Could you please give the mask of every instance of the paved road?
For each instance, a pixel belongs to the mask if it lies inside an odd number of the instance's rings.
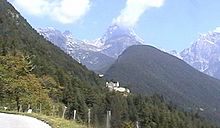
[[[0,128],[52,128],[49,125],[41,121],[31,117],[24,116],[18,115],[8,114],[0,113]]]

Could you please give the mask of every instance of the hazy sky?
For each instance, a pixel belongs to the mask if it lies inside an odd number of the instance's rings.
[[[220,0],[31,0],[9,0],[21,13],[34,28],[45,27],[54,27],[62,31],[66,30],[70,30],[76,38],[89,40],[98,38],[104,33],[108,26],[115,22],[127,26],[132,27],[139,36],[144,39],[146,43],[166,50],[177,50],[179,51],[190,46],[191,42],[198,38],[199,33],[206,33],[215,29],[215,28],[220,26]]]

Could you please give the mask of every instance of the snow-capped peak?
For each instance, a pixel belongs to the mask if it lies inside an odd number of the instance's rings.
[[[100,40],[102,39],[100,38],[90,41],[88,40],[83,40],[86,44],[93,45],[91,46],[97,47],[98,50],[96,51],[100,51],[104,45],[104,42]]]
[[[39,34],[44,36],[44,37],[48,39],[52,36],[56,36],[57,38],[57,36],[61,37],[62,35],[62,33],[58,30],[52,27],[48,27],[44,28],[37,28],[36,30]]]
[[[124,36],[128,36],[135,39],[136,40],[141,43],[145,42],[144,41],[144,40],[137,36],[137,35],[132,28],[128,28],[128,27],[116,24],[113,24],[110,26],[109,27],[105,33],[102,37],[102,39],[104,42],[110,39],[119,37]]]
[[[101,37],[95,40],[91,41],[79,40],[75,38],[74,37],[70,31],[66,31],[62,33],[62,32],[51,27],[46,28],[42,29],[38,29],[38,32],[42,35],[47,39],[62,49],[67,53],[69,54],[78,61],[81,62],[91,53],[93,54],[94,52],[100,54],[98,55],[102,54],[104,56],[109,56],[107,57],[116,59],[124,50],[130,46],[135,45],[139,45],[143,44],[144,41],[136,35],[133,29],[120,25],[114,24],[112,25],[111,25]]]
[[[188,48],[184,49],[180,54],[183,60],[185,61],[192,66],[200,71],[205,73],[211,76],[218,78],[220,78],[220,68],[219,66],[220,62],[219,57],[220,59],[220,27],[217,27],[215,30],[207,32],[206,34],[200,34],[197,40],[194,41],[192,45]]]

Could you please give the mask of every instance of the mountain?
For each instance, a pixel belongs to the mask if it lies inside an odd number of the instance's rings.
[[[0,106],[7,106],[10,111],[15,111],[16,106],[18,111],[26,111],[30,105],[33,112],[50,115],[51,113],[56,116],[61,116],[65,104],[66,108],[65,118],[72,120],[74,117],[74,111],[77,110],[77,117],[76,121],[84,123],[88,122],[88,108],[91,108],[91,127],[102,128],[106,126],[106,110],[111,110],[111,128],[134,127],[134,124],[137,120],[140,127],[151,127],[164,126],[164,128],[173,128],[190,127],[199,128],[203,127],[208,128],[215,128],[213,125],[205,121],[194,114],[191,113],[181,112],[171,105],[168,105],[164,102],[162,97],[156,96],[148,97],[133,95],[134,94],[125,96],[116,92],[110,92],[102,86],[97,85],[105,85],[94,73],[89,71],[83,66],[66,54],[59,48],[39,35],[15,9],[12,5],[5,0],[0,0],[0,82]]]
[[[102,38],[99,39],[100,44],[102,44],[101,47],[101,52],[108,56],[112,57],[116,59],[124,50],[130,46],[135,45],[140,45],[144,43],[144,42],[141,38],[137,36],[133,30],[133,29],[122,26],[115,24],[114,24],[110,26],[102,37]]]
[[[180,54],[181,58],[189,64],[200,71],[205,73],[216,78],[220,79],[220,28],[216,28],[216,30],[209,32],[206,34],[201,34],[197,40],[193,42],[193,44],[188,48],[183,50]]]
[[[65,52],[71,56],[76,60],[84,65],[89,69],[98,73],[104,73],[107,68],[111,66],[110,65],[114,63],[115,59],[128,47],[134,45],[138,45],[143,44],[143,41],[135,34],[133,30],[125,27],[123,27],[115,24],[110,26],[102,37],[97,39],[93,41],[82,41],[75,38],[73,36],[68,30],[63,33],[53,28],[40,28],[36,30],[47,39],[57,46],[59,47]]]
[[[66,31],[63,33],[60,31],[50,27],[51,28],[46,28],[42,29],[42,28],[37,29],[37,31],[47,39],[57,46],[61,48],[63,51],[71,56],[80,63],[83,63],[81,64],[86,65],[87,68],[98,73],[101,73],[105,71],[104,69],[113,63],[115,59],[112,58],[106,55],[101,53],[99,48],[95,46],[89,44],[83,41],[75,39],[72,34],[68,31]]]
[[[220,116],[217,114],[220,110],[220,81],[216,79],[202,73],[198,71],[180,59],[159,50],[153,47],[149,46],[131,46],[123,52],[112,66],[108,70],[105,75],[106,78],[121,82],[123,84],[128,86],[132,90],[130,91],[138,94],[151,95],[155,93],[162,95],[167,99],[180,106],[188,110],[194,110],[200,108],[205,111],[201,112],[210,116],[213,120],[216,116],[220,121]]]
[[[47,75],[53,76],[55,80],[56,80],[64,87],[70,85],[72,85],[70,81],[74,78],[80,80],[78,81],[88,86],[93,86],[98,85],[98,78],[93,72],[89,71],[83,66],[66,54],[59,48],[54,45],[48,41],[44,39],[44,37],[38,34],[20,14],[16,9],[5,0],[1,0],[0,3],[0,50],[1,54],[14,53],[12,54],[21,53],[25,55],[30,56],[30,57],[35,65],[34,73],[38,76]],[[64,40],[63,37],[57,37],[57,40]],[[55,34],[60,34],[56,30]]]

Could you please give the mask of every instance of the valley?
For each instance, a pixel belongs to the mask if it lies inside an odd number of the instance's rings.
[[[41,28],[35,29],[11,3],[6,0],[0,0],[0,110],[5,108],[9,111],[16,111],[20,113],[26,112],[31,108],[33,112],[54,117],[59,117],[85,125],[96,128],[136,128],[140,127],[147,128],[219,128],[220,114],[220,101],[219,59],[219,45],[220,33],[217,29],[207,34],[202,35],[188,48],[179,53],[175,51],[168,53],[149,45],[135,33],[133,28],[113,21],[102,35],[94,40],[84,40],[76,39],[70,31],[61,31],[53,27]]]

